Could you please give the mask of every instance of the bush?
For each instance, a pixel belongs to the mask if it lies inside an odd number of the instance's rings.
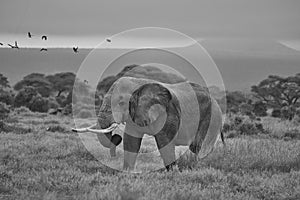
[[[10,109],[8,105],[2,102],[0,102],[0,119],[1,121],[7,118],[10,112]]]
[[[8,124],[3,121],[0,121],[0,132],[9,133],[7,132],[12,132],[16,134],[25,134],[29,133],[33,131],[31,128],[25,128],[21,126],[17,125],[13,125],[13,126]]]
[[[8,105],[13,105],[14,101],[14,96],[12,92],[11,91],[7,91],[2,89],[0,89],[0,102],[4,103]]]
[[[78,115],[79,118],[89,118],[93,117],[92,113],[90,111],[86,110],[81,110]]]
[[[38,93],[36,91],[33,87],[26,87],[22,89],[17,93],[17,95],[15,97],[14,102],[14,106],[17,107],[24,106],[29,107],[29,105],[32,99],[36,96],[37,96]]]
[[[236,116],[234,119],[234,126],[237,126],[241,124],[244,120],[244,118],[240,116]]]
[[[238,130],[241,133],[239,134],[246,135],[256,135],[262,132],[258,130],[255,124],[249,122],[245,122],[243,123],[242,123]]]
[[[20,106],[20,107],[14,109],[15,112],[19,114],[20,113],[27,113],[32,111],[28,110],[30,109],[24,106]]]
[[[253,107],[251,104],[246,103],[242,103],[239,107],[240,107],[240,111],[241,113],[249,116],[252,115]]]
[[[249,118],[240,116],[236,116],[236,117],[229,119],[229,122],[224,123],[223,130],[224,133],[228,133],[226,135],[227,138],[235,137],[241,135],[249,135],[266,134],[267,132],[264,128],[262,123],[260,122],[255,122]]]
[[[254,104],[253,111],[256,116],[262,117],[267,116],[267,105],[264,103],[260,101],[259,101],[255,103]]]
[[[53,126],[49,126],[47,129],[47,131],[52,132],[59,132],[64,133],[68,131],[63,127],[59,125],[51,125]]]
[[[273,109],[272,113],[271,114],[272,117],[279,118],[281,117],[281,110],[279,109],[275,109],[277,108]]]
[[[300,116],[300,107],[298,109],[297,107],[295,113],[299,118]]]
[[[56,109],[60,107],[60,106],[57,102],[55,98],[51,97],[49,98],[48,99],[48,105],[49,109]]]
[[[71,115],[72,113],[72,104],[67,104],[69,105],[66,105],[63,109],[62,113],[65,115]]]
[[[284,133],[284,137],[287,137],[293,139],[300,139],[300,134],[299,130],[295,129],[291,129],[293,130],[290,130]]]
[[[48,99],[45,98],[39,95],[35,97],[30,101],[29,109],[34,112],[48,112],[49,108],[49,103]]]
[[[290,106],[285,106],[281,108],[281,118],[285,119],[292,120],[295,115],[296,111],[296,109]]]
[[[62,95],[58,96],[60,97],[55,97],[56,101],[60,106],[64,107],[65,103],[64,102],[66,101],[66,97],[65,97]]]

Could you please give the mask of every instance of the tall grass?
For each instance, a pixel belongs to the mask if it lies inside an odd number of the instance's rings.
[[[20,115],[17,122],[21,127],[31,126],[35,127],[35,131],[24,134],[18,134],[13,131],[6,133],[0,133],[0,199],[116,199],[223,199],[300,199],[300,140],[292,140],[286,141],[272,138],[262,139],[251,137],[241,137],[226,140],[226,148],[219,142],[214,151],[206,159],[199,160],[190,154],[184,154],[178,161],[178,168],[168,172],[164,171],[139,174],[122,173],[111,169],[102,165],[87,151],[77,135],[67,131],[63,133],[58,131],[50,132],[45,129],[49,126],[61,126],[69,130],[73,124],[72,120],[66,117],[55,119],[51,116],[41,118],[33,115],[24,117]],[[273,125],[270,121],[265,122]]]

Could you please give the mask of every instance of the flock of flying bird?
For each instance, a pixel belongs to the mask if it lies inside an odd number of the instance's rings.
[[[14,49],[19,49],[19,47],[17,42],[16,40],[14,45],[10,44],[7,44],[8,46]],[[49,38],[45,35],[42,35],[41,39],[43,40],[47,40]],[[73,51],[76,53],[78,53],[78,45],[77,47],[73,47]],[[29,38],[31,38],[34,36],[30,33],[32,32],[28,32],[27,34]],[[46,51],[49,49],[45,48],[41,48],[40,51]],[[110,39],[106,39],[107,42],[111,42],[111,41]],[[3,46],[3,43],[0,42],[0,46]]]

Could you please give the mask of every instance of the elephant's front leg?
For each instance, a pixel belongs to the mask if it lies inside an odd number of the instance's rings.
[[[169,170],[172,169],[175,164],[176,164],[175,147],[174,140],[171,139],[174,137],[170,137],[170,135],[163,133],[165,132],[161,132],[157,134],[156,133],[155,138],[159,151],[164,163],[164,165],[168,171]]]
[[[143,135],[137,136],[137,137],[130,135],[129,134],[125,132],[124,135],[123,143],[124,151],[124,160],[123,169],[126,170],[130,170],[130,171],[134,170],[137,156],[140,149],[141,144]]]

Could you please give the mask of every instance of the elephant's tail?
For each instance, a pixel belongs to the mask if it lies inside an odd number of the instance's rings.
[[[226,147],[225,139],[224,138],[224,134],[222,130],[220,132],[221,139],[224,146]]]

